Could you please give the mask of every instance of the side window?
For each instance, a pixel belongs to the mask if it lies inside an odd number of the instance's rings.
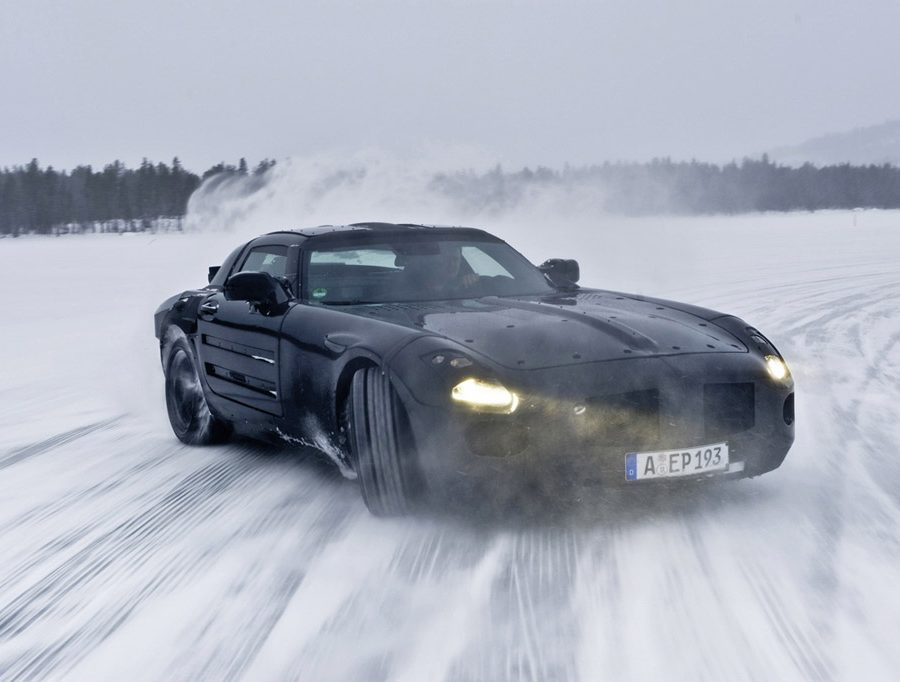
[[[276,277],[283,277],[286,275],[287,255],[287,247],[278,245],[268,245],[253,248],[248,254],[238,272],[249,271],[256,271],[267,272]]]

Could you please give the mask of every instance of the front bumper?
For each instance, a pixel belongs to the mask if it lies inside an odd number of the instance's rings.
[[[420,403],[407,391],[401,390],[410,420],[419,460],[426,480],[441,486],[456,480],[478,480],[493,483],[529,481],[545,488],[586,484],[625,485],[625,455],[630,452],[689,448],[725,440],[730,447],[730,469],[714,476],[751,477],[779,467],[794,441],[793,382],[776,382],[769,377],[760,358],[748,353],[646,358],[519,372],[503,381],[521,396],[521,405],[513,415],[484,415],[453,406],[437,407]]]

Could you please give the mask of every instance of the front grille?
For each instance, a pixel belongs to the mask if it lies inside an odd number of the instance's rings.
[[[721,438],[754,428],[755,420],[755,388],[753,383],[710,383],[704,385],[703,398],[705,436],[712,440]]]
[[[587,401],[587,415],[590,426],[591,436],[595,443],[603,445],[638,447],[655,443],[659,438],[659,392],[655,388],[593,398]]]

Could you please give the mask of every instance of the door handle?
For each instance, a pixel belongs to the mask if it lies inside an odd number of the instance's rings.
[[[214,315],[218,311],[219,305],[216,301],[207,301],[200,305],[199,312],[202,314]]]

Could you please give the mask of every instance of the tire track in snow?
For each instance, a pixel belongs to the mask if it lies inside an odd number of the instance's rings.
[[[122,574],[132,571],[163,542],[171,542],[200,520],[209,516],[224,503],[221,495],[247,472],[246,463],[236,460],[209,465],[188,475],[159,502],[105,534],[52,570],[42,579],[0,608],[0,642],[9,640],[55,616],[73,596],[77,598],[99,585],[122,580]],[[99,642],[113,631],[135,606],[178,576],[185,568],[175,563],[156,576],[138,595],[115,607],[104,617],[94,617],[77,637],[82,647]],[[5,666],[11,675],[45,673],[61,652],[75,653],[79,647],[65,646],[53,656],[50,652],[9,662]]]
[[[335,500],[317,499],[314,505],[309,499],[293,498],[271,513],[265,513],[263,526],[254,521],[233,537],[247,539],[246,534],[256,535],[261,529],[274,547],[228,583],[226,602],[209,611],[198,624],[200,634],[191,647],[175,660],[170,668],[171,675],[195,679],[237,680],[251,668],[320,554],[327,551],[328,546],[343,539],[354,519],[362,513],[361,505],[347,505]],[[244,633],[238,642],[232,642],[230,636],[236,629]],[[299,522],[304,531],[296,535],[290,532]],[[280,563],[270,562],[272,552],[283,558]],[[247,613],[248,602],[256,605],[251,613]],[[198,656],[196,648],[205,653]]]
[[[71,488],[69,490],[47,500],[39,500],[30,508],[0,524],[0,536],[23,527],[40,528],[42,523],[58,528],[62,523],[61,517],[77,514],[78,508],[96,501],[102,505],[112,493],[127,485],[132,486],[150,471],[165,464],[178,454],[178,447],[173,444],[136,461],[129,461],[126,467],[118,470],[113,468],[118,462],[105,460],[104,464],[109,465],[108,475],[98,482]],[[47,549],[63,550],[96,527],[98,519],[91,519],[79,527],[53,539],[47,545]],[[7,570],[6,575],[0,577],[0,593],[10,580],[15,570]],[[111,444],[97,442],[96,447],[101,448]]]
[[[794,348],[812,350],[827,371],[826,378],[818,376],[810,383],[820,391],[816,401],[819,411],[811,416],[821,423],[820,438],[826,446],[817,448],[821,486],[813,495],[819,552],[810,573],[816,601],[808,610],[813,618],[812,629],[819,641],[814,644],[788,620],[765,572],[756,573],[756,587],[762,603],[766,604],[773,622],[791,644],[788,648],[801,671],[811,679],[832,679],[838,666],[833,659],[836,622],[841,611],[853,610],[848,600],[848,590],[853,588],[853,576],[845,573],[843,557],[846,544],[871,530],[861,517],[870,516],[872,506],[884,508],[884,501],[871,496],[875,490],[895,491],[900,485],[900,471],[874,478],[868,474],[867,465],[871,458],[871,432],[883,438],[883,428],[866,431],[861,428],[862,410],[872,385],[881,376],[876,364],[897,342],[897,334],[891,335],[886,345],[867,352],[866,340],[881,323],[893,327],[891,312],[897,311],[900,298],[900,281],[893,271],[885,283],[867,288],[861,287],[846,295],[822,299],[802,320],[782,319],[782,329],[795,339]],[[885,509],[889,528],[896,529],[898,522],[894,497],[894,509]],[[829,292],[846,294],[839,277]],[[900,398],[894,385],[894,399]],[[895,442],[890,450],[898,454]]]
[[[784,649],[790,657],[803,679],[808,680],[833,680],[832,666],[826,655],[827,649],[819,639],[818,634],[814,628],[803,627],[806,623],[798,622],[795,615],[785,609],[779,591],[771,579],[770,569],[756,564],[752,570],[745,566],[741,567],[743,577],[754,593]]]
[[[120,415],[110,419],[75,428],[29,445],[12,450],[0,457],[0,470],[8,467],[30,458],[47,452],[101,430],[111,428],[125,416]]]
[[[495,540],[507,542],[510,548],[500,560],[483,608],[489,619],[480,636],[469,641],[442,679],[468,681],[485,680],[559,680],[574,679],[576,663],[574,649],[559,644],[577,640],[578,625],[573,607],[575,579],[581,545],[579,532],[562,528],[544,527],[518,529],[513,533],[498,533]]]

